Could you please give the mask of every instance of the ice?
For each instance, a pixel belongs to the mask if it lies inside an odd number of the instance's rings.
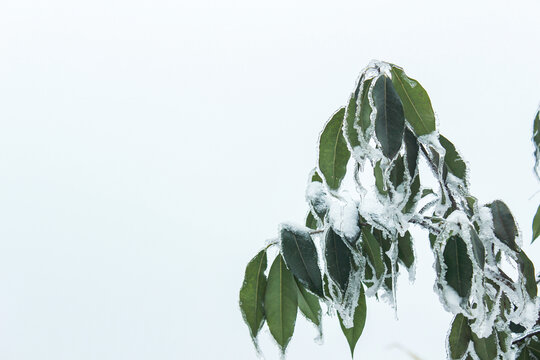
[[[306,199],[316,214],[325,214],[328,210],[329,205],[328,202],[328,195],[323,184],[320,182],[310,182],[307,187],[306,192]]]

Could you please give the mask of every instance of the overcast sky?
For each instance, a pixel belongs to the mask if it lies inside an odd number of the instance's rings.
[[[540,243],[530,246],[530,223],[540,199],[540,185],[532,173],[532,121],[540,99],[540,1],[290,1],[219,0],[175,1],[97,0],[84,2],[52,0],[1,0],[0,13],[0,359],[9,360],[256,359],[238,308],[238,293],[247,261],[275,234],[280,221],[302,222],[307,208],[303,195],[308,173],[316,162],[316,139],[327,118],[346,101],[362,68],[373,58],[393,62],[422,83],[430,95],[443,134],[451,139],[470,164],[471,191],[484,203],[500,197],[509,205],[518,220],[528,254],[540,269]],[[368,299],[368,322],[356,350],[358,359],[411,359],[400,346],[427,360],[443,359],[445,338],[451,318],[433,293],[434,271],[426,233],[414,231],[419,263],[416,284],[409,285],[406,274],[399,279],[399,321],[387,305]],[[301,317],[289,349],[289,359],[347,359],[349,350],[335,318],[325,318],[325,345],[314,344],[315,330]],[[279,357],[266,329],[261,334],[261,347],[269,360]]]

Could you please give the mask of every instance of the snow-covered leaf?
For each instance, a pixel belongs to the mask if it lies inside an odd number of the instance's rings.
[[[308,291],[296,280],[297,289],[298,287],[297,297],[298,307],[304,316],[314,324],[317,326],[320,326],[321,322],[322,313],[319,300],[316,296],[312,294]]]
[[[257,335],[264,322],[264,311],[263,304],[267,282],[266,277],[264,273],[267,266],[267,258],[266,251],[262,250],[249,262],[246,268],[243,284],[240,290],[240,308],[244,319],[249,328],[252,338],[256,338]]]
[[[381,145],[383,154],[392,160],[400,150],[403,140],[405,125],[402,103],[390,79],[386,75],[381,75],[377,80],[373,89],[373,97],[375,106],[377,110],[375,122],[375,133]]]
[[[479,338],[473,331],[471,334],[472,336],[474,348],[475,351],[480,360],[492,360],[497,359],[497,338],[495,333],[493,333],[489,336],[485,338]]]
[[[533,229],[533,235],[531,243],[535,241],[534,240],[540,236],[540,205],[537,209],[536,213],[533,220],[532,231]]]
[[[419,147],[416,137],[407,127],[404,134],[404,140],[407,158],[407,166],[411,177],[415,176],[417,168],[418,157]]]
[[[265,310],[268,326],[271,333],[283,352],[284,352],[293,334],[297,315],[297,295],[298,289],[293,276],[287,267],[281,255],[277,255],[270,269],[268,279],[264,303]]]
[[[470,234],[472,245],[473,253],[476,261],[478,265],[482,270],[484,269],[485,257],[485,249],[483,244],[476,232],[476,230],[472,227],[470,227]]]
[[[381,167],[381,165],[380,161],[375,164],[375,165],[373,169],[374,172],[375,182],[376,187],[379,193],[385,196],[388,192],[385,187],[383,171]]]
[[[368,226],[364,226],[362,229],[362,249],[367,256],[370,262],[374,268],[376,278],[379,279],[384,275],[385,269],[385,265],[383,261],[382,252],[381,247],[379,243],[371,232]]]
[[[468,323],[468,319],[462,314],[457,314],[454,318],[448,338],[448,347],[451,359],[462,359],[469,345],[471,338],[471,332],[470,327]]]
[[[344,127],[344,134],[345,138],[349,144],[351,149],[360,146],[359,136],[360,136],[355,125],[357,119],[356,115],[357,111],[357,97],[358,95],[356,91],[355,93],[351,94],[345,113]]]
[[[445,148],[446,152],[444,159],[445,164],[448,168],[449,172],[461,179],[464,180],[466,179],[466,164],[458,153],[455,147],[448,139],[441,135],[439,135],[439,140],[441,145]]]
[[[367,314],[367,309],[365,295],[364,291],[362,286],[360,286],[360,292],[357,305],[355,309],[352,328],[346,328],[343,323],[343,320],[338,312],[338,315],[340,323],[341,328],[346,338],[350,348],[352,358],[354,355],[354,351],[356,344],[362,333],[364,328]]]
[[[528,294],[532,299],[536,297],[537,293],[537,287],[535,275],[534,265],[524,252],[520,251],[517,255],[517,258],[520,271],[525,279],[525,287]]]
[[[318,265],[318,257],[315,245],[311,237],[307,231],[303,231],[284,226],[282,226],[280,233],[282,254],[287,266],[294,275],[300,282],[304,286],[313,293],[322,297],[323,295],[321,272]]]
[[[450,237],[447,241],[443,252],[444,262],[446,266],[445,280],[461,297],[468,298],[471,289],[473,268],[471,260],[467,252],[467,246],[461,237],[456,235]]]
[[[346,290],[348,285],[349,277],[351,270],[351,251],[344,242],[344,240],[330,228],[326,231],[325,248],[325,257],[328,273],[330,277],[340,288],[344,293]]]
[[[517,252],[521,251],[515,241],[517,234],[517,228],[513,217],[509,209],[505,203],[499,200],[494,200],[490,205],[491,213],[492,211],[494,232],[495,236],[505,244],[511,249]]]
[[[423,87],[415,80],[407,76],[402,69],[394,65],[391,65],[392,81],[398,94],[402,101],[405,117],[411,125],[418,136],[428,134],[435,131],[436,125],[434,112],[429,97]]]
[[[346,173],[347,164],[350,157],[350,152],[347,146],[346,141],[343,135],[343,125],[345,109],[341,107],[331,118],[328,122],[320,137],[319,144],[319,168],[330,189],[338,189]]]
[[[412,238],[408,230],[403,236],[398,236],[398,257],[409,270],[413,266],[415,258],[413,245]]]
[[[306,217],[306,219],[305,223],[306,227],[314,230],[317,229],[317,221],[315,217],[313,215],[311,211],[309,211]]]

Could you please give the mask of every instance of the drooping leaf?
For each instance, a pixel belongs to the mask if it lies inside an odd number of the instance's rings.
[[[467,250],[467,246],[461,237],[457,236],[451,236],[447,241],[443,253],[444,262],[447,267],[445,278],[448,284],[463,298],[468,298],[471,289],[472,281],[472,275],[473,269],[471,260],[468,255]]]
[[[464,355],[468,347],[471,340],[471,330],[466,317],[461,314],[457,314],[454,318],[451,329],[448,339],[448,347],[451,359],[461,359]]]
[[[392,65],[391,69],[392,77],[392,81],[398,94],[402,101],[405,117],[411,125],[418,136],[428,134],[435,131],[436,126],[435,117],[429,97],[423,87],[415,80],[406,75],[401,68]]]
[[[365,134],[371,124],[371,120],[370,115],[371,117],[372,109],[369,100],[368,94],[372,83],[372,79],[369,79],[364,82],[364,86],[361,93],[360,98],[360,106],[358,120],[362,130]]]
[[[346,291],[348,285],[349,277],[351,270],[351,251],[344,242],[344,240],[330,228],[326,231],[325,248],[325,257],[329,276],[330,276],[335,283],[339,286],[343,293]]]
[[[531,359],[528,351],[527,347],[523,347],[521,351],[517,354],[516,360],[529,360]]]
[[[536,358],[540,359],[540,342],[533,339],[531,339],[527,345],[527,348],[530,354],[534,355]]]
[[[470,227],[470,233],[472,245],[473,253],[476,261],[479,266],[482,270],[484,269],[485,259],[485,249],[483,244],[476,232],[476,230],[472,227]]]
[[[306,217],[306,222],[305,220],[306,227],[311,229],[316,230],[317,228],[317,221],[315,217],[313,215],[311,211],[309,211]]]
[[[376,187],[380,194],[385,195],[389,192],[385,189],[385,188],[383,172],[379,160],[375,165],[373,169],[374,172],[375,182]]]
[[[398,258],[409,270],[413,266],[415,257],[414,256],[414,251],[412,239],[408,230],[403,236],[398,236]]]
[[[498,200],[494,200],[490,205],[490,207],[493,219],[494,232],[495,236],[505,244],[511,249],[517,252],[521,251],[515,241],[517,234],[517,228],[513,217],[509,209],[504,202]]]
[[[320,326],[321,322],[322,313],[319,300],[316,296],[307,291],[297,280],[296,283],[298,290],[297,297],[298,303],[298,307],[304,316],[314,324],[317,326]]]
[[[540,205],[537,209],[536,213],[533,220],[532,231],[533,231],[533,235],[531,243],[535,241],[536,237],[537,239],[539,235],[540,237]]]
[[[403,156],[399,155],[398,156],[394,161],[394,165],[390,172],[390,180],[395,189],[404,182],[404,179],[405,165]]]
[[[365,254],[374,268],[376,278],[379,279],[384,275],[385,271],[385,265],[383,259],[381,248],[379,243],[371,232],[368,226],[364,226],[362,229],[362,249]]]
[[[281,348],[282,352],[284,352],[293,334],[297,315],[297,295],[298,289],[293,276],[287,267],[281,255],[278,255],[271,266],[269,273],[265,298],[264,305],[269,329],[272,335]]]
[[[267,261],[266,250],[262,250],[249,262],[246,268],[243,284],[240,290],[240,308],[244,319],[249,328],[253,340],[257,335],[264,322],[265,317],[263,304],[267,285],[267,280],[264,273],[267,266]]]
[[[446,151],[444,159],[445,164],[450,172],[457,177],[463,180],[467,179],[466,178],[466,164],[457,152],[455,147],[448,139],[441,135],[439,135],[439,141]]]
[[[344,135],[346,139],[349,144],[351,149],[353,149],[358,146],[360,146],[359,138],[360,134],[355,126],[357,119],[357,97],[358,95],[356,91],[355,93],[351,94],[345,113],[345,122]]]
[[[343,135],[343,125],[345,109],[341,107],[331,118],[328,122],[320,137],[319,144],[319,168],[328,186],[332,189],[338,189],[346,173],[347,164],[350,157],[350,153]]]
[[[404,140],[407,158],[407,165],[410,176],[413,177],[416,175],[419,147],[416,137],[407,127],[404,134]]]
[[[495,333],[493,333],[489,336],[485,338],[481,338],[477,337],[475,333],[471,332],[474,347],[475,351],[478,356],[480,360],[493,360],[497,358],[497,339]]]
[[[373,89],[373,96],[374,102],[377,112],[375,122],[375,133],[381,145],[383,154],[388,158],[393,159],[399,151],[402,145],[405,127],[405,122],[402,103],[390,79],[386,75],[381,75],[377,80]]]
[[[535,272],[533,263],[531,261],[523,251],[520,251],[517,255],[517,257],[519,268],[522,274],[525,279],[525,287],[528,294],[533,300],[536,297],[537,293],[537,286],[535,276]]]
[[[414,210],[418,200],[416,197],[418,194],[420,190],[420,184],[421,186],[419,174],[417,174],[411,184],[410,189],[410,193],[409,198],[405,206],[402,211],[404,212],[402,213],[409,213]]]
[[[318,254],[314,243],[309,233],[301,231],[294,231],[286,227],[282,227],[280,231],[281,246],[283,257],[289,269],[300,282],[305,287],[316,295],[323,296],[321,272],[318,265]]]
[[[508,350],[508,340],[509,335],[507,332],[503,331],[497,331],[497,336],[499,345],[502,351],[506,353]]]
[[[364,328],[367,315],[367,309],[365,295],[364,291],[361,285],[360,292],[357,307],[356,306],[353,321],[353,328],[346,328],[343,323],[342,317],[338,314],[339,319],[341,328],[348,342],[350,349],[352,358],[354,355],[354,351],[356,344],[362,333]]]

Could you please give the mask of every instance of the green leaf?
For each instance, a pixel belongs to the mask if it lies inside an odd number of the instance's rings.
[[[442,146],[445,148],[446,152],[444,159],[444,161],[450,173],[463,180],[466,180],[466,164],[457,152],[455,147],[448,139],[441,135],[439,135],[439,140]]]
[[[398,259],[402,261],[405,266],[409,269],[413,266],[415,257],[414,256],[414,252],[412,239],[408,230],[403,236],[398,236]]]
[[[535,298],[537,294],[537,286],[535,277],[535,273],[534,266],[530,259],[527,256],[524,251],[520,251],[517,255],[517,260],[519,267],[520,271],[525,279],[525,287],[531,299]]]
[[[264,273],[267,266],[267,260],[266,251],[262,250],[249,262],[246,268],[243,284],[240,290],[239,299],[240,297],[240,307],[244,320],[248,326],[253,339],[255,339],[264,322],[265,315],[263,305],[267,284],[267,280]]]
[[[375,122],[375,133],[381,145],[383,154],[392,160],[400,150],[403,140],[405,127],[405,123],[402,104],[390,79],[386,76],[382,75],[377,80],[373,89],[373,98],[377,112]]]
[[[528,348],[529,353],[537,357],[538,358],[540,358],[540,342],[531,339],[527,345],[527,350]]]
[[[404,213],[408,213],[415,209],[416,204],[418,199],[416,199],[416,197],[420,189],[420,178],[418,174],[414,179],[411,184],[410,189],[411,190],[409,198],[406,205],[405,206],[402,211]]]
[[[497,358],[497,341],[496,334],[492,333],[489,337],[485,338],[481,338],[477,337],[475,333],[471,332],[473,342],[475,351],[478,356],[480,360],[493,360]]]
[[[407,165],[411,178],[415,176],[416,174],[418,158],[419,146],[415,135],[406,127],[404,135],[404,140],[407,157]]]
[[[362,129],[365,134],[371,124],[371,118],[370,118],[372,111],[368,96],[370,87],[373,79],[367,79],[364,83],[360,100],[360,109],[358,118]]]
[[[357,97],[358,95],[356,91],[355,93],[351,94],[345,113],[345,130],[344,135],[350,146],[352,150],[353,149],[358,146],[360,146],[359,136],[360,136],[356,127],[355,126],[357,119]]]
[[[533,235],[531,243],[534,242],[537,237],[540,236],[540,205],[537,209],[536,213],[533,220],[532,231],[533,229]]]
[[[287,268],[282,256],[278,254],[271,267],[269,273],[264,303],[268,326],[272,335],[281,348],[282,352],[284,352],[293,334],[297,315],[297,295],[298,289],[293,276]]]
[[[429,97],[423,87],[414,79],[407,77],[401,68],[392,65],[391,69],[392,77],[392,81],[398,94],[402,101],[405,117],[411,125],[418,136],[428,134],[435,131],[436,125],[435,117]]]
[[[322,183],[323,181],[317,169],[313,169],[311,174],[311,182],[318,182]]]
[[[380,165],[380,161],[378,161],[375,165],[373,169],[374,172],[375,182],[376,187],[380,194],[385,195],[389,192],[385,189],[385,187],[383,173],[382,169]]]
[[[513,217],[509,209],[504,202],[498,200],[494,200],[490,205],[493,220],[494,232],[495,236],[505,244],[511,249],[517,252],[521,251],[515,241],[515,237],[516,237],[518,233],[516,225]]]
[[[517,355],[516,360],[530,360],[530,356],[528,351],[527,348],[528,347],[523,347],[521,351]]]
[[[304,286],[313,293],[322,297],[323,295],[321,272],[318,265],[318,254],[314,243],[309,233],[301,231],[293,231],[286,227],[282,227],[280,231],[281,245],[282,253],[287,266],[294,275],[300,282]]]
[[[297,280],[296,282],[298,291],[297,293],[298,307],[304,316],[314,324],[319,327],[321,323],[322,313],[319,300],[316,296],[307,291]]]
[[[464,241],[458,236],[451,236],[447,241],[443,252],[444,262],[447,267],[445,278],[448,284],[463,298],[468,298],[471,289],[472,281],[472,275],[473,269],[471,260],[468,255],[467,251],[467,247]]]
[[[471,225],[470,229],[470,233],[472,245],[473,253],[476,261],[479,266],[482,270],[484,269],[485,259],[485,250],[484,246],[482,242],[478,236],[474,228]]]
[[[348,285],[349,277],[351,270],[351,251],[344,242],[344,240],[330,228],[326,231],[325,248],[325,258],[329,275],[332,279],[340,288],[344,293],[346,290]]]
[[[390,173],[390,180],[392,183],[395,189],[404,182],[404,179],[405,165],[403,156],[399,155],[394,161],[394,165],[391,170]]]
[[[309,211],[306,217],[306,219],[305,223],[306,227],[312,229],[312,230],[316,230],[318,225],[316,218],[313,215],[311,211]]]
[[[343,135],[343,124],[345,109],[341,107],[331,118],[327,124],[320,137],[319,146],[319,168],[326,181],[327,185],[332,189],[338,189],[346,173],[347,164],[350,157],[350,153]]]
[[[468,319],[461,314],[457,314],[454,318],[451,329],[448,339],[448,346],[451,358],[452,359],[461,359],[464,355],[469,345],[471,338],[471,331],[468,323]]]
[[[362,285],[360,288],[360,293],[357,306],[354,313],[353,322],[353,328],[346,328],[343,323],[342,317],[338,314],[339,319],[341,328],[348,342],[350,349],[352,358],[354,355],[354,351],[356,344],[362,333],[364,328],[367,315],[367,309],[365,295]]]
[[[385,265],[383,259],[381,248],[379,243],[374,236],[370,231],[368,226],[364,226],[362,229],[362,250],[366,253],[369,260],[371,264],[374,268],[376,278],[379,279],[384,275],[385,271]]]

